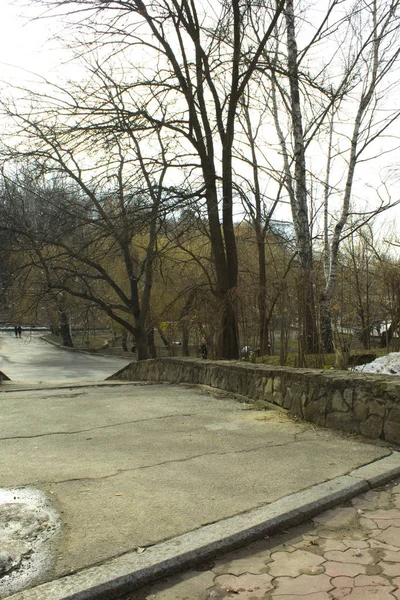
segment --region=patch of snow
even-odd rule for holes
[[[27,587],[41,582],[51,570],[54,560],[55,545],[61,529],[61,521],[48,496],[39,490],[31,488],[0,488],[0,598],[19,591]]]
[[[400,352],[392,352],[385,356],[378,358],[371,363],[354,367],[354,371],[365,373],[369,373],[395,375],[400,375]]]

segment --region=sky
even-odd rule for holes
[[[54,57],[45,47],[48,28],[43,20],[33,22],[28,20],[29,11],[23,7],[23,3],[12,3],[7,0],[3,0],[0,9],[0,53],[1,61],[0,66],[2,74],[1,78],[12,76],[16,78],[27,78],[27,73],[20,73],[20,68],[27,71],[50,70],[54,67]]]
[[[57,29],[57,22],[53,19],[32,19],[33,15],[38,15],[40,11],[37,5],[33,8],[29,6],[29,0],[0,0],[0,81],[28,87],[34,86],[37,79],[36,73],[42,75],[53,81],[70,76],[73,78],[77,76],[76,66],[65,64],[65,53],[51,36]],[[386,157],[381,161],[361,165],[357,170],[354,192],[360,199],[367,198],[371,192],[363,184],[364,179],[378,181],[381,165],[386,165],[391,161],[395,161],[395,156]],[[396,224],[396,231],[400,233],[400,206],[385,214],[380,220],[382,224],[389,221]],[[397,134],[400,130],[400,121],[396,126]],[[284,219],[290,216],[285,214]]]

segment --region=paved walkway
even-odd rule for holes
[[[129,360],[116,357],[105,357],[77,351],[69,351],[43,341],[38,333],[23,332],[22,338],[17,338],[11,333],[0,333],[0,368],[13,382],[36,383],[73,383],[85,381],[99,381],[103,380],[128,364]]]
[[[400,600],[400,479],[398,482],[363,494],[343,506],[324,512],[310,523],[290,529],[270,538],[249,545],[245,548],[230,553],[201,569],[189,571],[123,597],[123,600],[347,600]]]
[[[101,357],[66,352],[43,344],[1,338],[0,343],[3,370],[14,379],[0,385],[0,486],[0,554],[0,598],[9,597],[13,600],[110,600],[139,586],[213,556],[308,519],[326,508],[350,499],[400,475],[400,454],[389,447],[295,420],[280,410],[259,411],[229,394],[203,387],[100,382],[112,364],[106,366]],[[248,562],[234,573],[221,561],[210,571],[184,578],[185,585],[194,584],[192,591],[179,590],[170,600],[215,599],[221,597],[259,600],[274,591],[273,600],[293,600],[297,595],[290,586],[304,582],[325,582],[312,600],[340,600],[331,595],[334,583],[364,582],[363,593],[369,587],[391,590],[390,586],[378,586],[361,577],[383,577],[379,570],[371,570],[378,558],[375,550],[342,545],[351,537],[349,532],[333,535],[331,525],[318,525],[331,534],[292,541],[282,548],[252,546],[263,558]],[[361,572],[332,573],[324,570],[327,562],[340,563],[324,552],[342,552],[346,559],[361,551]],[[288,562],[279,551],[290,557],[311,557],[316,562],[286,573],[283,567]],[[42,559],[33,561],[40,552],[35,540],[38,529],[44,534]],[[370,523],[378,530],[384,520],[377,515]],[[43,503],[41,514],[30,502],[37,498]],[[97,383],[81,383],[83,375],[95,378]],[[396,522],[381,532],[396,533]],[[348,514],[350,521],[359,517],[357,509]],[[400,554],[392,539],[389,550]],[[2,535],[8,529],[6,548]],[[25,502],[21,489],[31,500]],[[60,386],[60,377],[69,382]],[[268,571],[276,561],[276,570]]]

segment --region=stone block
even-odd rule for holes
[[[387,418],[385,419],[384,430],[384,438],[389,442],[400,444],[400,407],[398,408],[396,407],[389,411]]]
[[[303,417],[308,421],[314,422],[320,425],[325,426],[326,422],[326,417],[327,403],[325,399],[320,399],[313,402],[307,402],[303,408]]]
[[[350,417],[350,413],[340,412],[328,412],[326,419],[326,426],[345,431],[352,431],[359,434],[359,423]]]
[[[366,405],[370,402],[374,400],[374,396],[371,391],[366,391],[364,387],[357,388],[357,386],[354,390],[354,403],[359,402],[360,402]]]
[[[377,439],[381,437],[383,429],[383,419],[377,415],[371,415],[365,422],[360,423],[360,433],[365,436],[373,439]]]
[[[396,407],[391,410],[390,409],[388,420],[389,421],[393,423],[397,423],[400,424],[400,406],[398,408]],[[399,403],[400,405],[400,400],[399,399]]]
[[[299,394],[294,394],[291,401],[290,410],[291,414],[292,414],[301,418],[303,418],[303,411],[302,396],[298,395]]]
[[[376,401],[375,401],[368,403],[368,413],[371,415],[377,415],[383,418],[385,415],[386,409],[384,404]]]
[[[354,404],[353,413],[355,418],[359,421],[365,421],[367,417],[368,413],[367,405],[365,403],[358,400]]]
[[[343,393],[341,390],[337,390],[333,393],[330,404],[331,406],[331,410],[334,412],[347,412],[349,409],[348,405],[345,402],[343,398]]]
[[[343,398],[348,407],[351,408],[353,404],[354,394],[354,389],[352,388],[346,388],[343,392]]]
[[[268,394],[272,394],[274,389],[274,382],[273,378],[268,378],[264,389],[264,393]]]

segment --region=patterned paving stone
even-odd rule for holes
[[[398,552],[390,550],[385,550],[383,554],[383,558],[385,562],[400,562],[400,552]]]
[[[324,563],[325,573],[331,577],[354,577],[361,574],[366,574],[366,568],[364,565],[354,564],[349,564],[329,561]]]
[[[214,585],[214,574],[209,571],[204,572],[190,571],[183,574],[151,586],[144,595],[139,595],[142,600],[209,600],[209,595],[207,590]],[[138,596],[134,593],[126,600],[137,600]],[[169,581],[173,582],[173,585],[169,584]]]
[[[344,551],[349,547],[341,540],[333,539],[320,538],[318,541],[318,545],[325,551],[335,550]]]
[[[321,592],[317,593],[313,593],[299,596],[300,595],[279,595],[273,596],[273,600],[330,600],[333,598],[326,592]]]
[[[388,520],[380,519],[374,519],[375,522],[380,529],[387,529],[389,526],[400,527],[400,518],[396,519],[392,519]]]
[[[387,493],[383,492],[370,491],[351,500],[351,504],[357,508],[357,510],[376,510],[387,505]]]
[[[387,576],[392,578],[395,577],[400,577],[400,562],[398,563],[387,563],[383,562],[382,565],[383,570],[383,574]]]
[[[330,592],[329,594],[331,599],[334,600],[343,600],[347,597],[351,590],[351,588],[339,588],[341,589],[336,589]]]
[[[370,548],[373,549],[381,549],[386,551],[399,552],[400,548],[396,546],[388,544],[385,543],[371,538],[372,539],[369,539]]]
[[[272,562],[269,566],[269,574],[275,577],[284,576],[295,577],[304,572],[305,569],[313,570],[320,566],[325,561],[324,557],[319,556],[310,552],[299,550],[289,554],[282,552],[271,553]]]
[[[275,595],[291,595],[303,596],[303,595],[328,591],[333,588],[333,587],[328,576],[324,574],[318,575],[305,575],[305,574],[294,578],[286,577],[275,578],[274,583],[276,587],[276,594],[272,591],[271,596],[275,599]]]
[[[376,586],[386,586],[390,585],[387,580],[379,576],[360,575],[355,577],[354,581],[355,587]],[[392,587],[394,586],[389,586]]]
[[[386,529],[378,534],[373,536],[373,537],[379,541],[382,541],[389,544],[398,546],[400,543],[400,528],[391,526]]]
[[[347,564],[371,564],[375,561],[368,550],[359,550],[350,548],[345,551],[330,551],[325,553],[325,558],[330,561],[341,562]]]
[[[347,600],[394,600],[395,597],[390,593],[392,588],[388,588],[387,590],[383,590],[381,586],[374,586],[370,587],[365,587],[353,588],[350,592],[345,598]]]
[[[328,511],[314,518],[313,520],[316,525],[322,525],[326,528],[333,529],[340,529],[350,527],[358,516],[356,508],[341,508],[339,507]]]
[[[331,583],[333,587],[339,589],[343,588],[350,589],[355,586],[354,585],[354,579],[349,577],[335,577],[331,579]]]
[[[350,548],[365,549],[369,548],[369,542],[366,540],[355,540],[347,538],[343,539],[343,545],[346,547]]]
[[[389,509],[387,510],[383,510],[375,511],[368,513],[368,517],[371,519],[375,520],[377,519],[382,520],[386,520],[399,519],[399,514],[397,510],[393,509]]]
[[[252,574],[246,573],[237,577],[233,575],[222,575],[215,578],[214,584],[219,587],[223,594],[223,597],[233,597],[237,600],[264,600],[267,591],[272,590],[271,577],[265,574],[254,575]]]
[[[232,574],[237,576],[246,573],[258,574],[267,573],[268,569],[267,564],[270,560],[270,551],[265,551],[263,552],[257,553],[228,561],[225,559],[217,561],[213,569],[214,573],[219,574]]]
[[[363,516],[359,521],[360,526],[364,529],[370,530],[370,531],[378,529],[377,528],[377,523],[372,519],[365,516]]]
[[[360,523],[356,522],[354,527],[348,528],[344,531],[340,530],[335,530],[319,529],[318,531],[321,538],[329,539],[334,540],[343,539],[344,535],[348,538],[349,537],[355,540],[365,540],[369,533],[360,528],[359,524]],[[379,533],[380,533],[380,530],[375,530]]]

